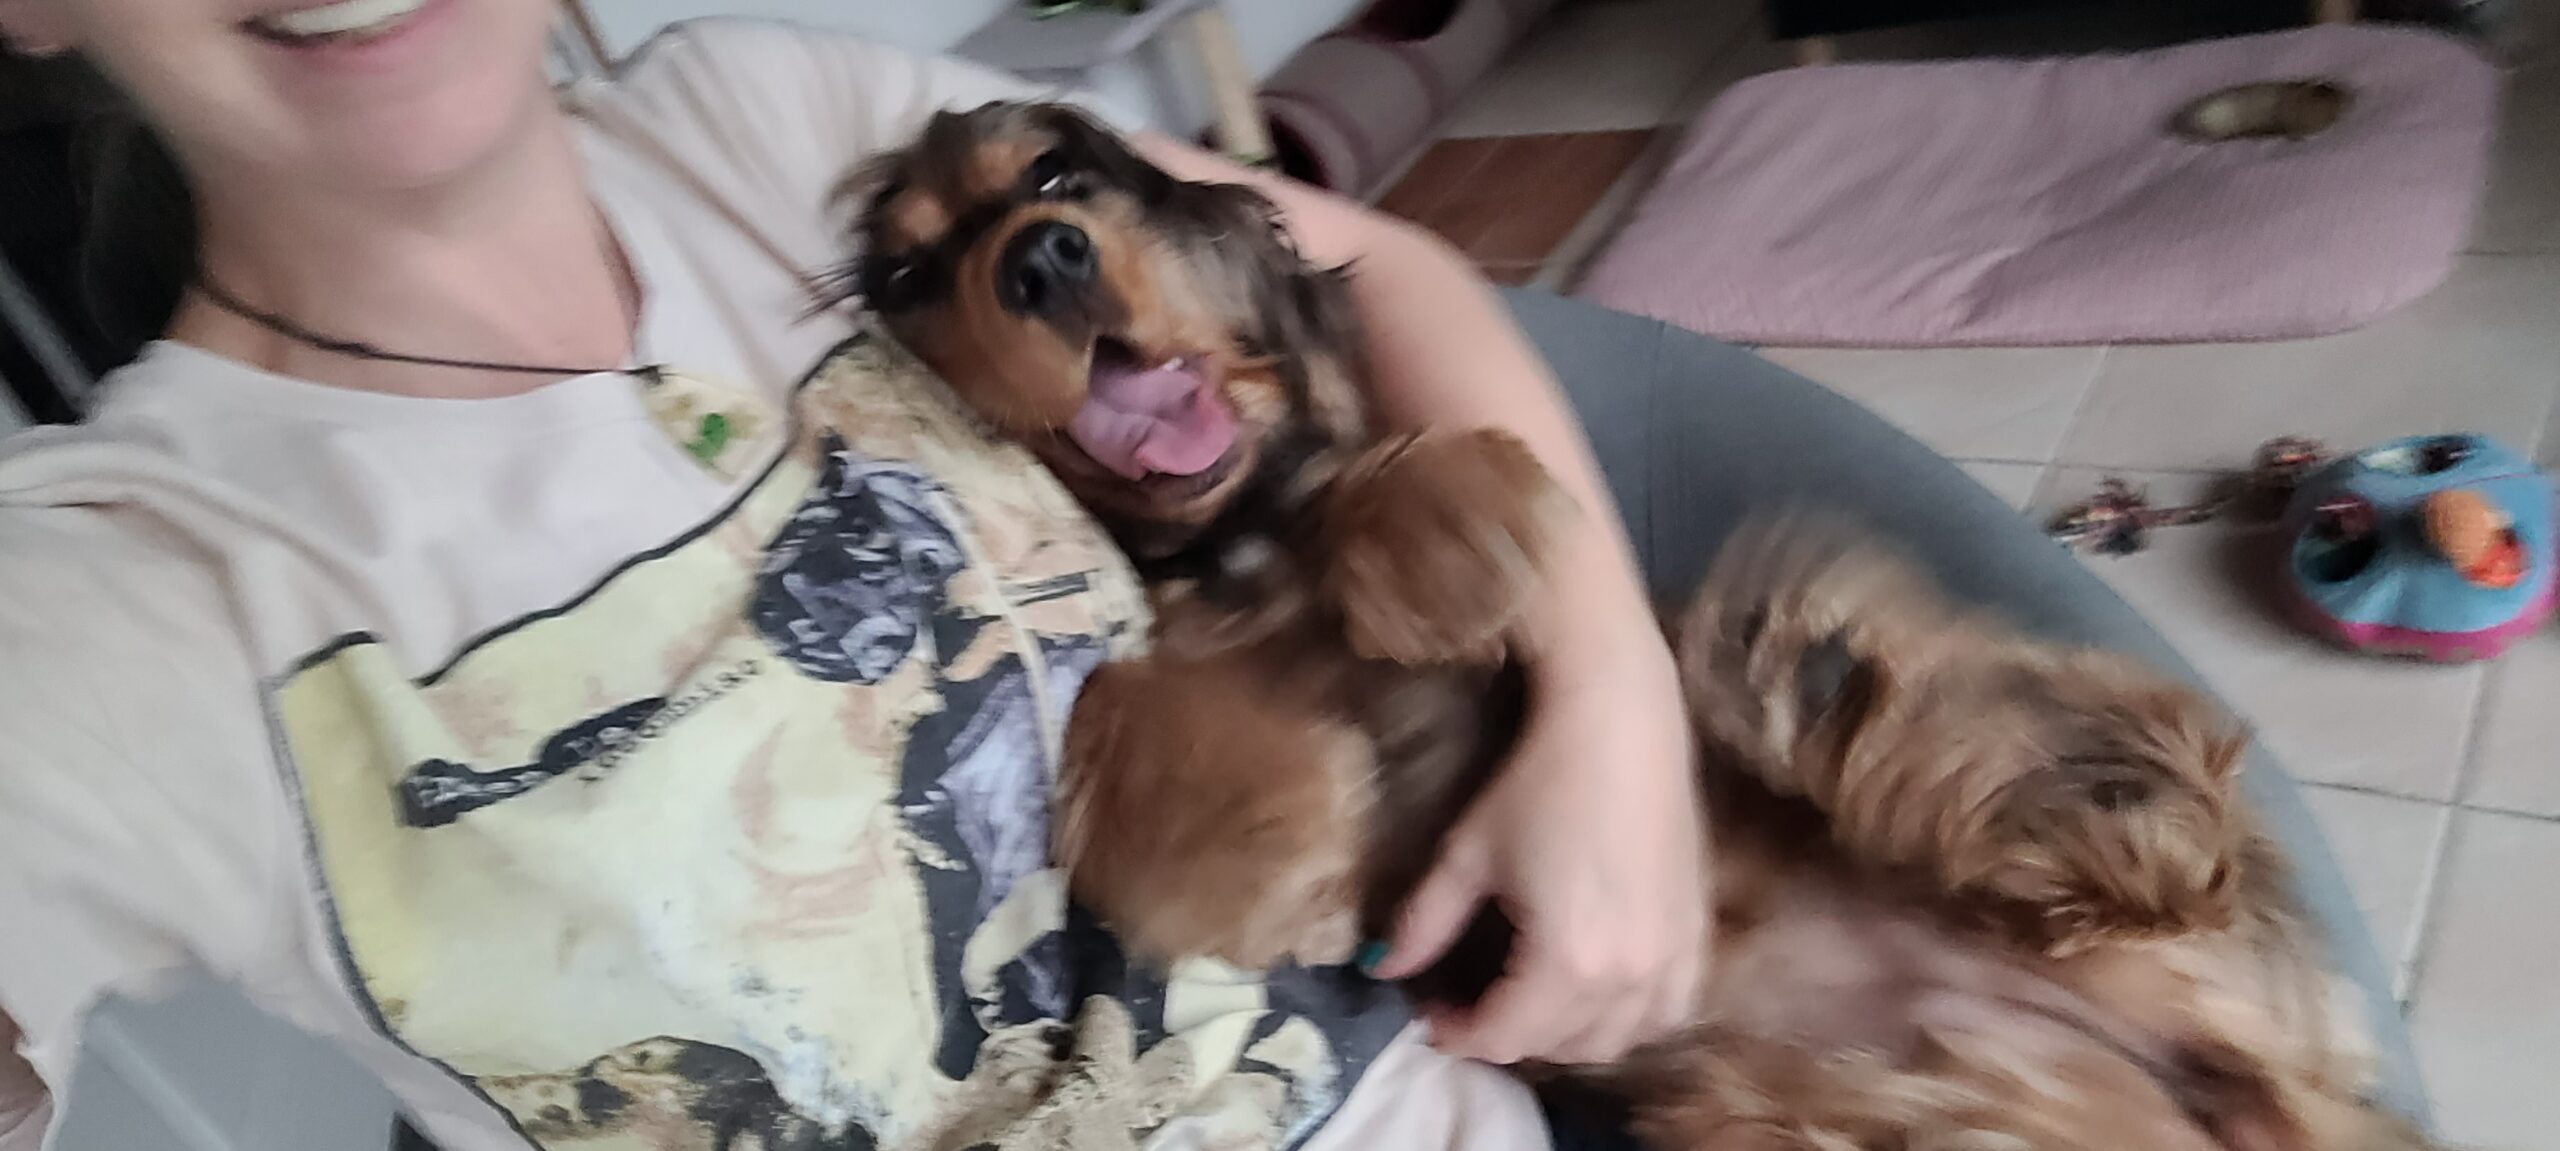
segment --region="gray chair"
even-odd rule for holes
[[[1715,548],[1747,514],[1773,507],[1813,503],[1856,516],[1931,567],[1953,594],[2000,611],[2026,628],[2055,638],[2119,650],[2191,679],[2195,672],[2138,615],[2068,553],[1949,462],[1848,400],[1737,347],[1661,324],[1536,291],[1511,291],[1514,312],[1560,376],[1593,441],[1657,597],[1674,603],[1701,578]],[[2327,936],[2335,965],[2363,987],[2384,1063],[2383,1102],[2423,1123],[2426,1103],[2388,976],[2331,854],[2294,784],[2262,749],[2256,749],[2246,772],[2246,787],[2294,860],[2302,896]]]

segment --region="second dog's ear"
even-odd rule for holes
[[[1143,205],[1156,205],[1169,196],[1176,181],[1170,175],[1138,155],[1117,134],[1081,110],[1062,104],[1051,104],[1040,107],[1037,119],[1057,138],[1060,148],[1079,166],[1100,176],[1103,181],[1136,197]]]

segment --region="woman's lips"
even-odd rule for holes
[[[343,41],[360,42],[396,33],[405,22],[428,6],[431,0],[339,0],[335,3],[316,5],[261,15],[245,22],[245,26],[260,38],[288,46],[318,45]]]
[[[343,4],[301,8],[261,16],[240,24],[246,34],[271,49],[276,58],[306,67],[317,74],[374,74],[399,67],[452,37],[439,37],[435,30],[455,23],[454,14],[463,7],[462,0],[348,0]],[[379,20],[353,26],[352,30],[300,36],[287,30],[289,20],[307,20],[305,27],[339,26],[368,15]]]

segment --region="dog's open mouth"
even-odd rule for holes
[[[1238,433],[1234,414],[1217,390],[1208,365],[1198,356],[1172,356],[1157,362],[1116,338],[1098,339],[1092,356],[1087,399],[1068,424],[1068,436],[1093,460],[1126,480],[1143,481],[1157,476],[1206,477],[1215,473],[1234,447]]]

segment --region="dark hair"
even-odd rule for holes
[[[0,51],[0,206],[20,227],[0,230],[10,258],[64,340],[93,373],[120,364],[164,329],[195,264],[196,224],[191,197],[172,157],[135,108],[95,67],[75,55],[34,57]]]
[[[165,330],[182,292],[197,272],[197,221],[193,201],[177,162],[153,130],[127,107],[95,116],[82,126],[73,154],[83,209],[77,271],[78,307],[115,362],[122,363]]]

